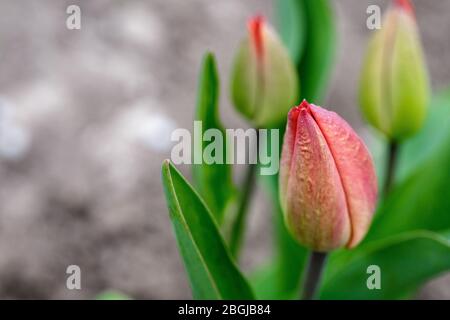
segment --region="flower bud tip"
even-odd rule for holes
[[[405,11],[406,12],[414,16],[415,12],[414,8],[410,0],[394,0],[394,4],[398,7]]]
[[[292,108],[289,112],[289,119],[292,120],[296,121],[297,118],[300,113],[309,113],[310,111],[310,106],[308,102],[307,102],[305,98],[299,105]]]
[[[299,108],[301,109],[299,110],[304,110],[309,111],[310,106],[306,99],[304,99],[298,107]]]
[[[255,49],[256,53],[258,57],[261,57],[263,53],[263,44],[262,29],[264,22],[264,17],[261,15],[257,15],[255,16],[249,20],[248,27],[250,33],[250,37]]]

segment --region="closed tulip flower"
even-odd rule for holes
[[[280,172],[280,199],[288,229],[299,242],[316,252],[325,252],[344,246],[348,248],[354,247],[363,239],[371,223],[377,197],[377,183],[372,159],[364,143],[347,122],[335,113],[303,101],[300,105],[291,109],[288,115],[288,121],[283,145]]]
[[[409,0],[395,0],[392,8],[388,11],[381,29],[375,33],[369,44],[362,71],[359,95],[360,105],[363,113],[368,122],[387,136],[389,140],[398,142],[414,134],[422,127],[426,114],[429,95],[429,86],[427,72],[413,8]]]
[[[248,28],[248,34],[241,44],[235,59],[231,77],[231,98],[237,110],[249,120],[255,127],[269,127],[278,125],[285,119],[290,107],[296,103],[299,95],[299,82],[295,67],[286,49],[273,29],[266,23],[262,17],[258,16],[249,21]]]

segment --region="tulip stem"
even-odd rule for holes
[[[315,297],[317,289],[319,286],[322,274],[325,264],[327,256],[327,253],[312,251],[309,258],[308,265],[306,271],[306,275],[303,288],[302,295],[302,300],[313,300]]]
[[[383,195],[385,196],[390,192],[395,176],[396,162],[397,164],[398,148],[399,146],[397,142],[393,141],[389,143],[389,148],[387,158],[387,163],[385,180],[384,184]]]
[[[257,164],[249,164],[246,175],[244,179],[243,186],[240,192],[240,197],[236,214],[231,226],[231,231],[230,235],[229,246],[230,252],[237,262],[239,257],[239,253],[241,246],[244,232],[247,213],[249,204],[254,191],[256,174]],[[259,131],[257,131],[256,148],[256,153],[258,156],[259,140]]]

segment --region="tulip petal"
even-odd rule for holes
[[[364,143],[354,131],[347,122],[335,113],[314,105],[310,105],[311,113],[321,132],[325,138],[332,155],[338,171],[346,197],[347,206],[349,211],[350,223],[352,227],[350,241],[346,244],[349,248],[353,247],[359,243],[365,235],[370,225],[375,207],[377,195],[377,186],[375,172],[372,160],[369,152]]]

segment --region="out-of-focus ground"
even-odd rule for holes
[[[105,289],[116,289],[137,298],[189,298],[190,294],[169,221],[160,181],[160,163],[170,155],[170,132],[177,127],[191,128],[196,92],[197,75],[202,55],[207,49],[216,53],[222,82],[221,113],[227,127],[246,126],[232,110],[227,98],[228,73],[237,43],[246,31],[246,19],[257,12],[272,17],[272,2],[267,0],[112,1],[0,0],[0,298],[91,298]],[[326,106],[338,111],[358,128],[362,126],[355,99],[360,64],[370,31],[366,28],[366,9],[369,4],[379,4],[385,10],[387,1],[338,0],[334,2],[338,20],[339,51]],[[450,84],[450,1],[434,1],[416,0],[415,4],[434,90]],[[269,215],[266,197],[259,190],[251,216],[244,265],[248,271],[270,254]],[[432,281],[418,295],[422,298],[450,298],[450,280],[448,276]],[[82,272],[82,290],[66,290],[66,267],[71,264],[80,265]],[[82,11],[82,29],[70,31],[66,27],[66,9],[69,4],[79,4]],[[189,167],[182,170],[189,175]]]

